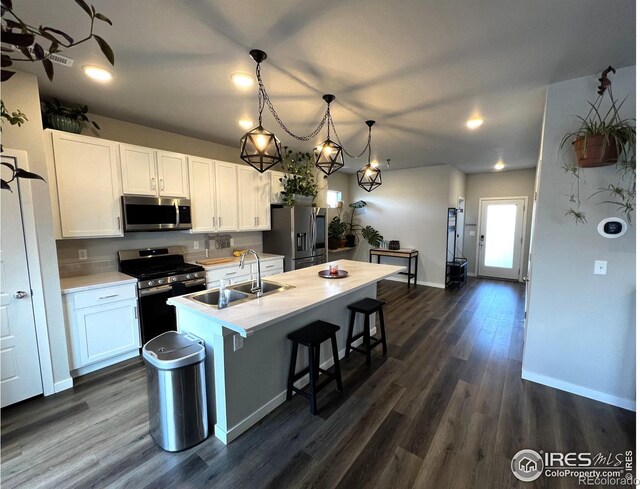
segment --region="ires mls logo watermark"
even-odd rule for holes
[[[550,478],[561,477],[574,477],[580,485],[590,486],[615,485],[640,485],[640,481],[633,478],[633,451],[627,451],[622,453],[594,454],[587,452],[567,452],[569,453],[536,451],[529,449],[523,449],[514,455],[511,462],[511,470],[516,478],[525,482],[532,482],[543,475]]]
[[[526,482],[530,482],[536,480],[543,473],[544,463],[540,454],[530,449],[524,449],[515,454],[511,463],[511,469],[514,475],[520,480]]]

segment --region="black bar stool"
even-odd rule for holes
[[[287,400],[291,400],[294,391],[310,400],[310,413],[315,416],[317,412],[317,405],[316,396],[319,391],[333,380],[336,380],[338,391],[342,392],[342,385],[336,336],[339,326],[323,321],[316,321],[291,333],[286,337],[292,341],[292,349],[287,388]],[[320,346],[325,340],[331,340],[334,363],[333,373],[320,368]],[[295,374],[297,354],[299,344],[307,346],[309,355],[309,366]],[[309,373],[309,393],[294,387],[294,382]],[[325,374],[329,377],[318,385],[316,385],[320,372]]]
[[[348,357],[351,350],[357,351],[366,355],[366,365],[371,365],[371,350],[378,345],[382,344],[383,350],[383,354],[387,355],[387,349],[383,309],[385,302],[370,298],[366,298],[348,306],[348,309],[351,311],[345,356]],[[370,336],[370,315],[377,312],[380,320],[380,339]],[[357,312],[365,315],[364,320],[364,327],[362,332],[354,336],[353,331]],[[352,343],[362,337],[363,341],[364,350],[353,346]]]

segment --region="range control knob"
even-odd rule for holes
[[[192,275],[191,274],[187,274],[186,277],[186,279],[191,279],[192,277]]]
[[[149,282],[148,280],[148,285],[151,286],[155,285],[156,281],[152,280],[150,280]]]

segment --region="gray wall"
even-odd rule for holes
[[[51,208],[48,185],[41,182],[36,182],[32,185],[38,246],[41,263],[42,281],[44,285],[44,296],[54,382],[59,383],[70,379],[67,352],[67,347],[54,238]],[[18,72],[10,80],[2,83],[2,98],[9,112],[20,109],[27,115],[28,121],[21,127],[3,124],[2,143],[6,148],[23,150],[27,152],[31,170],[41,175],[47,175],[38,86],[36,76]]]
[[[535,169],[472,174],[467,175],[466,180],[465,223],[465,231],[463,251],[464,255],[468,260],[468,271],[475,274],[477,270],[476,256],[477,234],[473,237],[469,233],[473,231],[477,232],[479,225],[479,198],[527,196],[528,200],[527,218],[525,225],[525,244],[523,265],[526,270],[530,239],[531,221],[535,180]],[[521,275],[526,275],[525,270]]]
[[[558,157],[559,144],[564,134],[577,128],[575,114],[586,115],[588,101],[594,101],[598,74],[555,84],[548,87],[541,156],[538,168],[540,182],[533,234],[530,296],[523,365],[523,377],[562,389],[629,408],[635,406],[635,276],[636,248],[635,227],[630,227],[626,235],[617,239],[605,239],[597,234],[596,227],[600,219],[616,215],[615,208],[584,199],[584,208],[588,216],[588,224],[576,224],[564,214],[568,206],[570,179],[562,170]],[[635,117],[635,66],[618,70],[617,74],[611,76],[615,96],[621,99],[629,94],[621,117]],[[617,180],[616,166],[584,170],[583,196],[591,195],[595,190]],[[608,272],[606,276],[594,275],[594,260],[607,260]]]
[[[464,173],[448,165],[435,166],[402,170],[383,170],[383,185],[369,194],[359,187],[355,178],[351,178],[351,200],[365,200],[368,205],[361,211],[359,219],[360,224],[373,226],[381,232],[385,240],[399,240],[402,248],[415,248],[419,250],[418,281],[423,284],[440,287],[444,287],[446,252],[446,234],[447,208],[457,202],[457,197],[464,194]],[[361,240],[355,258],[368,262],[368,244]],[[406,260],[393,260],[385,258],[384,263],[406,265]]]

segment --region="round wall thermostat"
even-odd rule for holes
[[[616,217],[604,218],[598,225],[597,228],[598,233],[602,236],[606,238],[617,238],[622,236],[626,233],[627,229],[627,223],[623,220]]]

